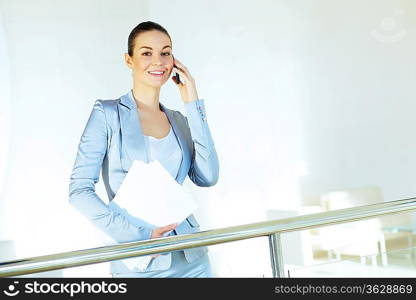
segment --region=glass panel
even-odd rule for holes
[[[386,252],[379,254],[359,257],[348,259],[333,261],[310,266],[288,268],[286,273],[288,277],[415,277],[416,273],[416,247],[412,247],[399,250]]]

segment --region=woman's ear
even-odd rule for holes
[[[131,69],[133,68],[132,63],[132,59],[128,53],[124,53],[124,59],[127,66]]]

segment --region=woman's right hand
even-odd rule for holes
[[[156,228],[152,230],[151,239],[164,237],[168,235],[163,235],[167,232],[174,230],[177,226],[179,224],[175,223],[169,225],[157,228]],[[162,254],[156,254],[151,256],[154,258],[161,255]]]
[[[177,226],[179,224],[175,223],[173,224],[172,224],[165,226],[153,229],[151,236],[151,239],[156,238],[158,238],[166,236],[164,233],[174,230]]]

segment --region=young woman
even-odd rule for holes
[[[125,55],[126,65],[132,70],[133,86],[129,92],[115,100],[96,100],[80,141],[77,156],[70,179],[69,198],[71,204],[95,225],[119,243],[143,240],[161,237],[165,233],[172,235],[199,232],[199,224],[192,214],[178,225],[172,224],[157,228],[151,228],[136,218],[132,218],[127,211],[112,201],[125,176],[134,160],[150,161],[157,159],[178,183],[182,184],[187,175],[195,185],[207,187],[214,185],[218,179],[219,167],[217,155],[207,122],[203,100],[198,97],[195,81],[188,69],[172,53],[172,41],[167,31],[159,24],[149,21],[138,24],[131,32],[128,39],[128,51]],[[111,261],[111,272],[114,277],[212,277],[206,246],[155,256],[145,268],[133,267],[131,263],[134,259]],[[184,105],[186,117],[179,112],[167,108],[159,101],[160,89],[169,79],[174,68],[179,75],[179,82],[174,75],[172,80],[178,88]],[[98,181],[100,171],[110,201],[108,205],[99,198],[95,191],[95,185]],[[151,202],[151,195],[141,195],[139,182],[137,188],[137,197],[147,197]]]

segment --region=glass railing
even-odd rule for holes
[[[296,278],[297,277],[360,277],[416,277],[416,247],[411,247],[398,250],[385,252],[372,255],[323,262],[308,266],[298,267],[287,267],[286,271],[288,277]]]
[[[306,271],[320,267],[315,266],[295,268],[289,268],[288,272],[283,268],[286,263],[285,256],[285,250],[282,244],[281,235],[298,231],[308,230],[321,227],[326,228],[331,225],[336,226],[342,223],[348,223],[369,220],[383,216],[416,211],[416,198],[398,200],[354,207],[299,216],[215,229],[171,237],[118,244],[114,245],[39,256],[22,258],[11,261],[0,261],[0,277],[9,277],[85,266],[118,260],[206,246],[210,246],[264,237],[268,238],[272,277],[297,276],[302,271]],[[349,234],[353,237],[365,238],[366,243],[373,236],[374,228],[378,228],[377,233],[374,237],[378,244],[383,244],[384,236],[379,229],[377,222],[365,222],[365,227],[360,223],[359,229],[354,229],[348,233],[340,234],[340,228],[327,234],[326,240],[333,241],[333,233],[344,240]],[[344,271],[340,276],[357,276],[361,273],[348,274]],[[377,257],[372,259],[372,266],[378,266]],[[390,265],[385,262],[386,255],[381,255],[381,259],[384,265]],[[402,231],[398,233],[413,234],[413,231]],[[289,246],[290,252],[298,246]],[[254,251],[252,260],[259,254]],[[363,258],[361,257],[357,260],[362,264]],[[381,250],[382,254],[387,252]]]

